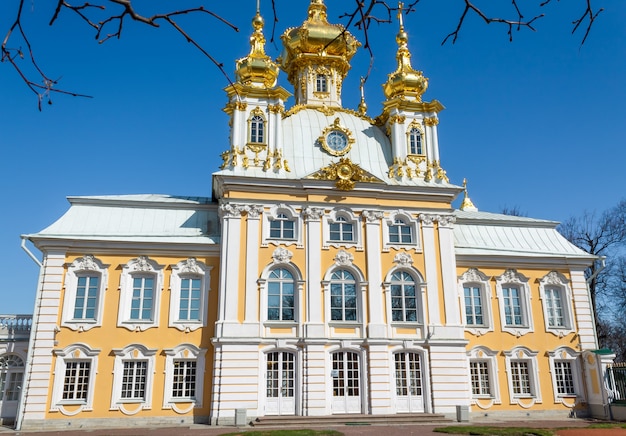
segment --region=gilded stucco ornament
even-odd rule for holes
[[[333,163],[321,169],[317,172],[311,175],[310,178],[321,180],[327,180],[336,181],[335,185],[338,189],[346,191],[354,189],[356,182],[377,182],[381,181],[372,176],[367,175],[364,170],[354,163],[348,158],[341,158],[339,162]]]
[[[322,132],[318,140],[323,149],[328,153],[334,156],[341,156],[347,153],[351,148],[355,140],[351,131],[340,124],[340,119],[336,118],[331,126],[327,126]]]

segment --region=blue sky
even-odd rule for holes
[[[38,112],[35,98],[6,63],[0,65],[0,191],[5,205],[0,216],[0,313],[32,313],[39,268],[20,247],[20,234],[36,233],[51,224],[69,208],[65,196],[146,193],[199,196],[211,196],[211,174],[221,164],[220,153],[228,148],[228,117],[224,113],[226,80],[210,61],[168,28],[154,29],[127,22],[122,39],[98,44],[87,26],[66,12],[53,27],[48,26],[51,2],[31,1],[23,19],[41,67],[69,90],[94,96],[90,99],[53,96],[53,104]],[[580,47],[581,33],[571,35],[571,21],[581,15],[584,1],[554,2],[545,9],[546,16],[536,22],[537,32],[521,31],[509,43],[504,26],[486,25],[470,16],[455,45],[440,43],[454,27],[464,4],[461,0],[423,1],[405,21],[413,65],[431,79],[425,100],[437,99],[447,108],[440,114],[439,137],[442,165],[453,183],[468,179],[470,196],[480,210],[499,212],[504,207],[516,207],[530,216],[560,221],[588,210],[605,210],[626,196],[626,140],[623,132],[626,95],[626,3],[622,0],[595,0],[604,7],[585,45]],[[236,2],[204,2],[241,29],[237,34],[209,17],[186,17],[180,21],[233,75],[235,59],[246,55],[256,1]],[[375,59],[365,90],[369,116],[379,115],[383,98],[381,85],[395,68],[397,24],[373,26],[370,31]],[[369,54],[359,51],[344,85],[343,106],[357,108],[359,77],[367,73]],[[277,0],[278,13],[277,34],[305,20],[308,1]],[[18,0],[0,1],[0,34],[4,35]],[[344,1],[328,0],[330,22],[338,22]],[[267,42],[268,55],[279,56],[280,45]],[[262,1],[262,15],[271,22],[269,1]],[[284,73],[278,83],[290,90]],[[511,3],[502,1],[498,15]],[[265,26],[268,40],[272,27]]]

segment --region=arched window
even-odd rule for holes
[[[337,216],[334,223],[333,221],[330,225],[330,240],[333,241],[350,242],[354,241],[354,233],[353,224],[350,223],[346,217],[342,216]]]
[[[271,270],[268,280],[268,309],[267,320],[290,321],[295,321],[295,283],[293,275],[286,269],[282,268]]]
[[[389,226],[389,241],[392,243],[409,244],[413,243],[412,230],[411,226],[404,221],[404,220],[400,218],[396,218],[393,223],[393,224]]]
[[[9,354],[7,355],[0,356],[0,401],[17,401],[22,387],[24,366],[24,361],[18,356],[14,354]]]
[[[316,77],[316,91],[319,92],[328,92],[328,81],[327,76],[322,74],[318,74]]]
[[[330,300],[331,320],[336,321],[357,321],[357,302],[356,281],[353,275],[348,270],[339,270],[332,273],[330,284],[331,295]]]
[[[411,275],[404,271],[397,271],[392,274],[391,281],[391,294],[392,320],[395,322],[419,322],[418,311],[418,304],[416,286],[415,281]]]
[[[295,239],[295,234],[294,230],[295,228],[295,221],[284,213],[279,213],[276,218],[270,221],[270,238],[275,239]]]
[[[254,115],[250,120],[250,143],[265,143],[265,121],[262,116],[258,115]]]
[[[414,126],[409,132],[409,154],[419,155],[423,155],[422,135],[420,130]]]

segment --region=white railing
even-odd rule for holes
[[[30,334],[32,322],[32,315],[19,314],[17,315],[4,315],[0,314],[0,340],[13,339],[27,339]]]

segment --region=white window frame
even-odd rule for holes
[[[75,331],[87,331],[94,327],[101,327],[103,319],[104,295],[107,288],[108,278],[108,269],[109,265],[105,265],[99,260],[91,255],[87,255],[75,259],[67,268],[67,272],[65,276],[64,293],[64,298],[61,321],[61,326],[69,328]],[[74,319],[74,313],[79,277],[83,276],[98,277],[99,280],[96,299],[95,318],[93,319],[80,318]]]
[[[520,273],[513,269],[508,269],[500,276],[496,277],[496,291],[500,313],[501,327],[502,331],[506,332],[515,336],[520,337],[526,334],[534,331],[534,327],[531,306],[531,295],[530,288],[528,284],[529,279]],[[505,299],[502,288],[513,287],[519,288],[521,298],[520,305],[522,314],[522,325],[506,325]]]
[[[165,359],[165,377],[163,409],[171,409],[180,414],[185,414],[189,412],[194,408],[198,408],[202,407],[204,394],[203,389],[204,385],[205,357],[207,350],[199,348],[191,344],[186,343],[170,349],[164,349]],[[174,397],[173,393],[174,373],[174,365],[177,360],[192,361],[196,362],[195,389],[195,396],[192,398],[184,398]]]
[[[327,271],[322,282],[322,286],[324,294],[325,312],[325,318],[329,326],[341,328],[348,327],[355,327],[363,329],[365,321],[365,293],[368,285],[363,274],[353,263],[353,258],[351,254],[341,249],[335,258],[335,264],[330,268]],[[357,302],[356,303],[356,320],[332,320],[331,309],[331,284],[332,274],[339,270],[346,270],[352,274],[355,280],[355,286]]]
[[[541,396],[541,391],[539,381],[539,370],[536,357],[538,353],[527,348],[520,346],[504,352],[506,364],[507,378],[510,400],[510,404],[517,404],[524,408],[529,408],[538,403],[542,403]],[[528,369],[528,379],[531,393],[527,395],[514,393],[513,380],[512,364],[517,362],[526,362]]]
[[[344,247],[355,247],[359,251],[363,250],[362,243],[362,233],[361,224],[353,212],[348,209],[342,208],[337,208],[330,211],[330,213],[324,217],[322,227],[324,243],[323,248],[327,249],[331,247],[339,248]],[[339,217],[345,218],[347,223],[352,225],[353,229],[353,241],[338,241],[330,239],[330,225],[338,222]]]
[[[19,401],[23,387],[24,382],[25,362],[24,358],[16,353],[8,353],[4,354],[0,354],[0,359],[4,360],[4,365],[0,365],[0,404],[5,404],[11,402],[15,402]],[[14,398],[8,398],[9,393],[13,394]]]
[[[156,349],[150,349],[143,345],[139,344],[132,344],[122,349],[112,349],[115,356],[113,376],[113,381],[111,405],[110,410],[119,410],[126,415],[133,415],[143,410],[150,410],[152,407],[152,391],[154,380],[155,356],[158,350]],[[122,398],[122,393],[124,362],[129,361],[147,361],[146,373],[145,394],[143,399],[134,399]]]
[[[148,329],[157,327],[159,323],[160,305],[161,295],[163,288],[163,266],[145,256],[140,256],[123,266],[121,277],[120,290],[121,291],[117,325],[132,331],[144,331]],[[154,280],[152,316],[152,320],[139,320],[130,318],[133,292],[133,279],[136,277],[148,276],[147,275],[153,276]]]
[[[277,205],[272,206],[267,212],[262,215],[262,247],[266,247],[270,244],[278,246],[278,245],[285,246],[295,245],[299,248],[303,247],[302,234],[302,221],[299,215],[293,207],[282,203]],[[279,238],[271,238],[270,233],[271,222],[276,220],[280,214],[283,214],[294,222],[294,238],[287,239]]]
[[[247,144],[252,147],[257,146],[266,146],[267,143],[268,131],[267,119],[262,109],[258,106],[250,112],[248,119],[248,130],[247,135],[248,139]],[[257,132],[256,137],[253,137],[252,131],[252,127],[254,122],[257,117],[261,119],[262,130],[261,141],[257,141],[259,135],[258,130],[258,124],[257,127]]]
[[[411,214],[403,210],[397,210],[389,213],[389,214],[383,221],[382,231],[383,235],[383,251],[388,252],[392,248],[397,250],[406,249],[413,249],[417,251],[421,251],[421,241],[419,235],[419,228],[417,219],[413,218]],[[396,225],[395,220],[400,220],[404,221],[405,225],[409,226],[411,230],[412,241],[409,243],[395,242],[391,242],[390,231],[390,227]]]
[[[315,92],[322,93],[329,93],[329,79],[328,74],[318,73],[317,73],[315,78],[316,82],[315,88]]]
[[[70,345],[62,349],[54,349],[53,353],[56,359],[55,364],[50,412],[59,412],[67,416],[72,416],[84,411],[92,411],[95,392],[95,382],[98,366],[98,356],[101,351],[100,349],[92,349],[86,344],[79,343]],[[87,397],[86,399],[63,399],[63,393],[65,381],[66,370],[68,362],[78,362],[76,361],[90,362],[90,370]],[[64,406],[70,406],[68,411]]]
[[[571,290],[569,286],[567,278],[561,274],[555,271],[551,271],[539,281],[540,299],[541,298],[544,317],[545,331],[553,334],[561,338],[569,334],[574,332],[573,312],[572,303],[573,299]],[[563,313],[564,325],[551,327],[549,324],[550,317],[547,290],[552,289],[559,291]]]
[[[497,358],[498,352],[490,349],[484,346],[478,346],[473,348],[467,353],[468,357],[469,363],[476,362],[486,362],[489,379],[489,395],[474,395],[471,377],[471,366],[468,365],[470,372],[470,386],[471,404],[479,407],[482,409],[488,409],[495,404],[501,404],[501,397],[499,383]]]
[[[383,284],[383,291],[385,295],[386,309],[386,315],[391,324],[399,327],[408,326],[423,326],[425,322],[425,313],[426,301],[425,290],[426,284],[422,276],[418,270],[411,266],[404,265],[392,268],[388,273]],[[391,290],[392,282],[392,276],[399,272],[404,272],[410,275],[413,279],[415,284],[416,292],[417,314],[418,320],[414,322],[412,321],[393,321],[393,311]]]
[[[194,331],[202,327],[207,327],[208,307],[208,303],[210,287],[210,274],[212,267],[205,264],[192,257],[179,262],[172,268],[169,311],[169,326],[185,332]],[[183,279],[200,279],[200,299],[199,320],[179,320],[182,283]]]
[[[425,134],[424,129],[420,123],[414,120],[408,127],[406,132],[407,148],[407,154],[413,156],[426,156],[426,147]],[[411,138],[413,134],[413,131],[417,131],[419,133],[420,141],[420,146],[422,153],[412,153],[411,144]]]
[[[466,330],[476,336],[481,336],[489,332],[494,331],[493,313],[492,304],[492,290],[490,282],[490,277],[475,268],[470,268],[460,276],[458,281],[461,312],[461,318]],[[481,295],[483,315],[483,325],[470,325],[466,323],[465,287],[476,287],[480,289]]]
[[[576,405],[578,399],[584,398],[584,392],[582,376],[582,370],[580,365],[581,359],[579,358],[580,354],[574,350],[568,347],[560,347],[548,353],[550,364],[551,377],[555,403],[560,403],[572,408]],[[574,394],[562,394],[558,392],[558,387],[556,369],[556,362],[567,362],[570,364],[572,380],[574,390]]]

